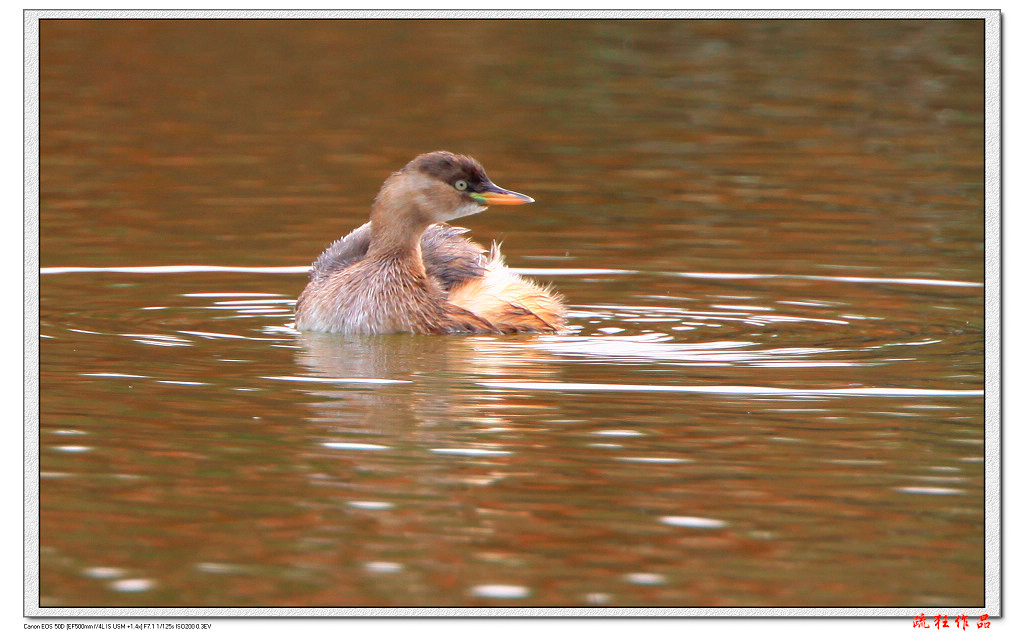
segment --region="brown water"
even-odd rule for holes
[[[41,26],[40,601],[41,606],[979,606],[983,604],[983,37],[981,21],[746,21],[254,21],[44,21]],[[306,267],[329,242],[363,222],[380,181],[415,155],[439,147],[475,155],[498,184],[535,196],[532,207],[495,209],[463,220],[480,242],[502,241],[510,264],[559,289],[570,300],[572,333],[564,336],[352,337],[299,334],[289,326]]]

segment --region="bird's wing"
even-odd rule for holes
[[[433,224],[427,228],[421,240],[421,252],[427,275],[435,280],[442,289],[447,291],[471,279],[482,277],[485,271],[484,249],[479,245],[463,237],[468,229],[442,224]],[[331,244],[313,263],[310,276],[312,280],[323,280],[366,257],[372,234],[372,225],[368,222]]]
[[[371,223],[367,222],[347,235],[335,241],[322,253],[312,265],[310,276],[311,280],[323,280],[357,262],[363,259],[368,251],[371,235]]]
[[[428,276],[436,280],[442,289],[448,291],[471,279],[483,277],[485,270],[485,250],[479,245],[463,237],[468,229],[444,224],[436,224],[429,226],[421,241],[421,250],[425,268]]]

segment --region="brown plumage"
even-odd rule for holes
[[[444,151],[420,155],[385,181],[371,208],[370,221],[334,243],[314,262],[309,282],[295,306],[297,330],[371,334],[404,332],[419,333],[482,333],[559,332],[565,328],[565,308],[559,295],[511,272],[504,264],[498,245],[493,245],[488,256],[482,247],[461,236],[468,231],[443,222],[482,211],[492,204],[512,205],[533,202],[532,198],[497,187],[489,179],[480,164],[472,158]]]

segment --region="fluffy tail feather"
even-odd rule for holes
[[[565,308],[562,297],[548,286],[542,286],[523,278],[506,267],[498,243],[493,243],[485,267],[485,271],[482,277],[467,280],[464,284],[450,290],[448,302],[474,314],[493,324],[502,333],[530,332],[559,332],[565,329]]]

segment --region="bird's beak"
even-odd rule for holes
[[[534,202],[534,199],[526,195],[501,188],[492,183],[488,183],[483,192],[476,193],[472,193],[471,197],[480,203],[486,205],[519,205]]]

